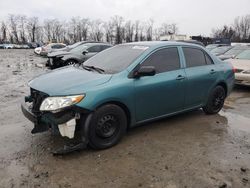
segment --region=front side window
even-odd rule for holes
[[[184,55],[185,57],[186,65],[187,67],[191,67],[202,66],[207,64],[206,61],[205,56],[202,50],[194,48],[184,47],[183,48]]]
[[[167,48],[159,50],[154,53],[147,58],[142,64],[144,66],[154,66],[156,71],[156,73],[160,73],[169,71],[176,70],[180,68],[180,62],[179,58],[178,49],[175,47],[170,47],[172,48]]]
[[[211,58],[211,57],[208,56],[208,54],[204,53],[206,61],[206,64],[209,65],[214,64]]]

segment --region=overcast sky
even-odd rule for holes
[[[0,0],[0,20],[6,19],[8,14],[24,14],[28,16],[36,16],[41,19],[48,18],[68,19],[73,16],[78,16],[96,19],[108,20],[111,16],[120,15],[126,19],[146,21],[151,18],[154,20],[156,25],[164,22],[171,23],[177,23],[180,34],[199,35],[199,34],[209,36],[211,33],[212,28],[217,28],[223,25],[232,23],[235,17],[250,14],[250,0]]]

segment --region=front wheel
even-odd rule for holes
[[[211,92],[208,99],[206,106],[203,107],[203,111],[207,114],[215,114],[219,112],[222,108],[224,104],[224,102],[226,95],[225,89],[221,86],[216,86]]]
[[[105,149],[113,146],[118,143],[126,131],[127,123],[127,118],[125,113],[122,108],[116,105],[112,104],[107,104],[97,109],[91,116],[91,117],[90,121],[86,121],[86,124],[83,126],[88,126],[87,130],[88,130],[86,135],[88,138],[89,146],[93,148],[94,149]]]

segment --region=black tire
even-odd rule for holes
[[[67,60],[65,63],[66,66],[70,65],[74,65],[78,63],[76,60],[70,59],[71,60]]]
[[[203,107],[203,111],[207,114],[215,114],[219,112],[222,108],[224,104],[224,102],[226,95],[225,89],[221,86],[216,86],[211,92],[208,98],[208,100],[206,106]]]
[[[127,118],[125,113],[122,108],[116,105],[112,104],[107,104],[97,109],[91,116],[91,118],[89,122],[87,120],[85,125],[83,126],[88,126],[86,130],[87,130],[86,136],[87,136],[89,146],[94,149],[105,149],[113,146],[117,144],[121,139],[125,133],[126,132],[127,124]]]

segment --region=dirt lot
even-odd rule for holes
[[[227,100],[224,109],[217,115],[207,116],[200,110],[176,116],[130,130],[123,140],[116,146],[107,150],[95,151],[88,149],[65,156],[54,157],[50,152],[62,145],[62,138],[52,136],[49,132],[33,135],[30,132],[32,128],[32,123],[25,119],[20,110],[20,102],[29,91],[27,81],[39,74],[46,72],[47,70],[37,66],[46,61],[46,59],[34,55],[32,50],[0,50],[0,160],[0,187],[110,187],[161,187],[174,188],[195,187],[199,188],[208,187],[233,187],[237,188],[244,187],[250,187],[250,88],[240,87],[235,88],[233,92]]]

